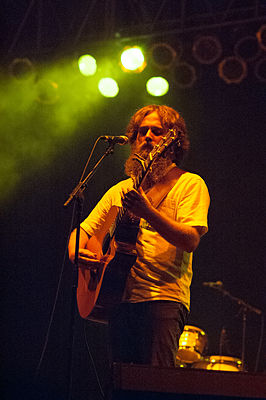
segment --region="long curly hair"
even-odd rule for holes
[[[171,129],[175,129],[179,132],[180,138],[180,147],[177,147],[174,149],[175,153],[175,157],[173,161],[178,165],[179,165],[189,150],[190,144],[185,121],[182,117],[177,111],[170,107],[165,105],[149,105],[140,109],[132,116],[128,125],[126,129],[126,135],[128,136],[130,145],[134,143],[137,137],[139,127],[146,116],[151,113],[155,111],[157,112],[162,126],[165,131]]]

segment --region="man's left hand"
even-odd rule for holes
[[[135,216],[146,219],[152,210],[152,206],[148,198],[141,187],[137,190],[133,189],[128,192],[123,196],[122,201],[122,205],[135,215]]]

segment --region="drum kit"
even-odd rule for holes
[[[201,329],[197,327],[189,325],[185,325],[184,330],[180,337],[179,342],[179,349],[177,355],[177,359],[176,366],[182,368],[187,368],[208,370],[215,371],[226,371],[237,372],[244,371],[241,359],[233,357],[218,355],[204,356],[204,353],[207,347],[207,343],[208,341],[206,333]]]
[[[262,317],[263,317],[262,311],[252,306],[241,299],[232,295],[230,292],[225,289],[222,281],[218,281],[214,282],[203,282],[203,286],[205,286],[220,292],[224,297],[228,297],[232,302],[236,303],[240,308],[239,314],[242,314],[242,346],[241,359],[239,358],[221,355],[223,351],[222,340],[222,335],[226,331],[221,331],[219,355],[215,355],[205,356],[205,352],[207,348],[207,335],[203,330],[197,327],[189,325],[185,325],[184,330],[179,339],[179,347],[176,359],[176,366],[178,367],[218,371],[247,372],[244,367],[245,351],[245,346],[246,326],[247,312],[252,312]],[[260,352],[260,351],[258,351],[255,369],[255,373],[257,370]],[[261,333],[260,344],[262,340],[262,335]],[[261,323],[263,327],[263,318]],[[262,328],[260,332],[264,332]]]

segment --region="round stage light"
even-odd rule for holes
[[[101,79],[98,84],[98,88],[101,94],[105,97],[107,97],[112,98],[117,96],[119,92],[119,88],[117,83],[114,79],[106,77]]]
[[[247,62],[249,61],[253,61],[258,58],[258,57],[260,53],[260,47],[256,37],[254,36],[246,36],[237,41],[237,42],[234,47],[234,52],[236,56],[236,57],[240,58]]]
[[[59,96],[58,85],[56,82],[46,79],[42,78],[36,84],[36,100],[40,103],[49,105],[54,104],[59,100]]]
[[[177,54],[174,48],[168,44],[166,43],[156,43],[154,44],[153,44],[150,50],[150,55],[151,61],[154,65],[156,67],[161,70],[170,68],[174,62],[177,56]],[[181,43],[179,49],[181,49]],[[181,50],[179,50],[180,52],[181,54]]]
[[[161,77],[152,77],[147,81],[146,86],[147,91],[150,95],[158,97],[161,96],[165,95],[168,92],[169,88],[169,84],[167,80],[165,78]]]
[[[34,75],[34,67],[31,61],[27,58],[17,58],[13,60],[9,66],[9,72],[16,80],[20,81],[27,80],[33,77]]]
[[[127,48],[123,51],[121,55],[121,59],[122,69],[127,72],[129,71],[140,72],[145,68],[146,64],[144,55],[140,47],[136,46],[128,48]]]
[[[221,56],[222,52],[222,47],[220,42],[216,36],[201,36],[194,42],[192,50],[194,56],[197,61],[202,64],[212,64],[217,61],[217,59]]]
[[[266,25],[262,25],[256,35],[258,42],[261,48],[265,51],[266,49]]]
[[[84,55],[80,57],[78,61],[78,66],[80,71],[82,75],[87,76],[91,76],[95,74],[97,70],[97,66],[96,59],[93,57],[89,55]]]
[[[173,70],[174,81],[177,86],[181,88],[188,88],[193,86],[197,79],[196,70],[194,66],[184,61],[183,61],[176,64]]]
[[[259,81],[265,83],[266,81],[266,57],[264,57],[257,62],[255,66],[255,75]]]
[[[226,58],[219,63],[218,68],[218,73],[221,79],[223,79],[227,84],[231,84],[233,83],[238,84],[242,82],[242,80],[246,78],[247,74],[247,66],[245,62],[241,58],[233,56]]]

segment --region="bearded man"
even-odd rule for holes
[[[96,270],[103,261],[99,255],[90,250],[89,241],[102,230],[106,230],[106,224],[110,226],[121,207],[127,211],[115,236],[117,254],[131,253],[134,257],[134,261],[128,273],[121,301],[113,307],[109,317],[109,326],[112,361],[168,367],[175,367],[176,363],[179,339],[187,320],[190,308],[190,288],[192,277],[192,256],[199,244],[201,236],[208,231],[207,218],[210,199],[206,185],[201,177],[183,170],[180,165],[189,148],[189,141],[185,121],[173,108],[163,105],[150,105],[140,109],[132,117],[126,131],[131,147],[131,154],[125,165],[125,172],[130,178],[122,181],[109,189],[87,218],[81,224],[79,255],[79,266]],[[174,148],[156,161],[138,189],[134,188],[133,184],[140,175],[143,167],[138,159],[146,159],[152,150],[171,129],[178,132],[180,141]],[[76,231],[73,231],[69,243],[69,259],[74,262]],[[132,228],[137,226],[136,234],[131,235]]]

